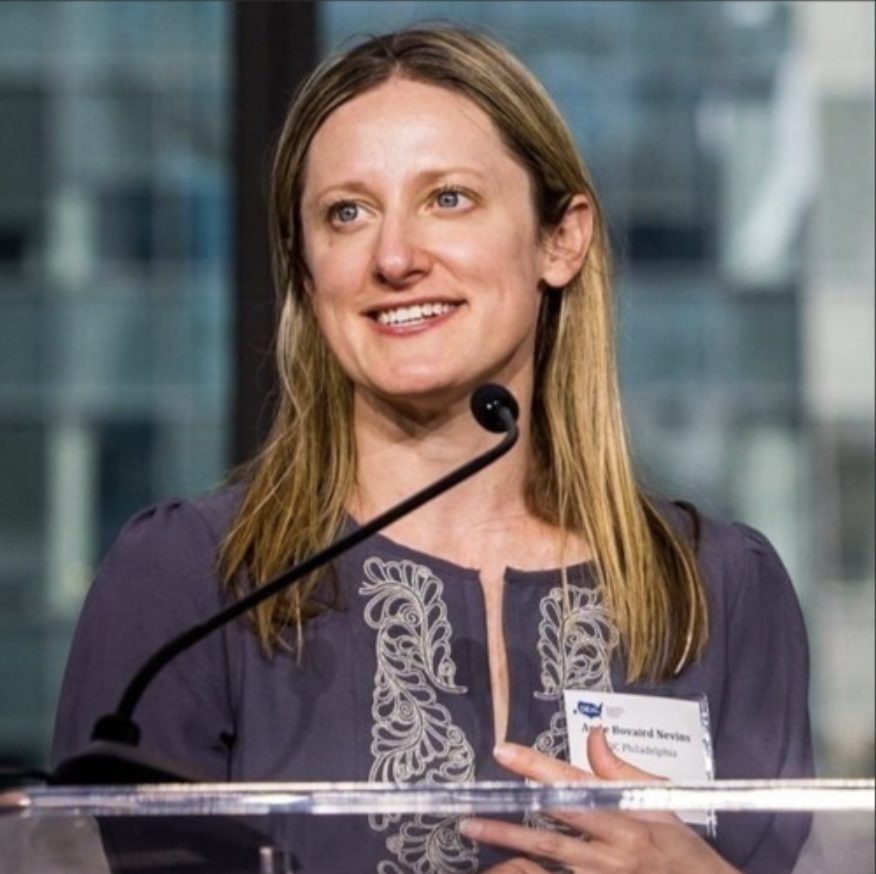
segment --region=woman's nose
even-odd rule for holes
[[[380,283],[388,286],[402,288],[406,287],[429,271],[431,260],[422,236],[424,228],[418,226],[416,217],[402,215],[384,215],[375,247],[373,265],[375,278]]]

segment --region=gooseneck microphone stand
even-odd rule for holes
[[[518,440],[517,418],[520,410],[512,394],[502,386],[486,384],[476,389],[471,398],[472,413],[481,426],[494,433],[504,433],[502,440],[493,447],[330,545],[322,551],[280,574],[203,622],[188,629],[157,650],[140,668],[126,688],[115,711],[98,719],[93,730],[90,743],[82,753],[61,763],[50,776],[49,782],[56,785],[87,785],[156,782],[187,782],[205,779],[181,767],[139,749],[140,731],[132,716],[141,697],[157,674],[174,658],[222,626],[331,561],[385,527],[486,467],[508,452]]]

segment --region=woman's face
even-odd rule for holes
[[[499,381],[526,397],[531,388],[540,282],[549,278],[534,211],[529,177],[501,141],[489,117],[467,98],[440,87],[396,78],[342,105],[328,117],[311,142],[306,165],[301,208],[306,260],[311,274],[310,292],[320,329],[359,394],[405,404],[446,404],[463,397],[484,380]]]

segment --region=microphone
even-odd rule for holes
[[[485,429],[494,433],[499,433],[516,431],[516,422],[519,415],[519,408],[515,398],[508,390],[499,385],[487,383],[480,386],[473,392],[470,403],[472,412],[478,423]]]
[[[205,778],[139,749],[140,731],[132,716],[141,697],[157,674],[174,658],[217,629],[331,561],[380,530],[488,466],[511,449],[519,437],[517,422],[519,407],[513,395],[505,388],[496,384],[483,384],[474,391],[470,400],[471,411],[477,422],[488,431],[505,435],[498,444],[331,544],[324,550],[281,573],[203,622],[188,629],[160,648],[143,664],[125,689],[115,712],[102,716],[95,725],[89,744],[83,752],[60,763],[50,776],[48,783],[55,785],[106,785],[131,783],[178,782],[208,782]]]

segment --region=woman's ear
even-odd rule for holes
[[[591,242],[593,231],[593,211],[589,200],[585,194],[576,194],[572,198],[560,222],[548,232],[543,243],[543,258],[541,278],[548,287],[561,288],[570,282],[582,267]]]

